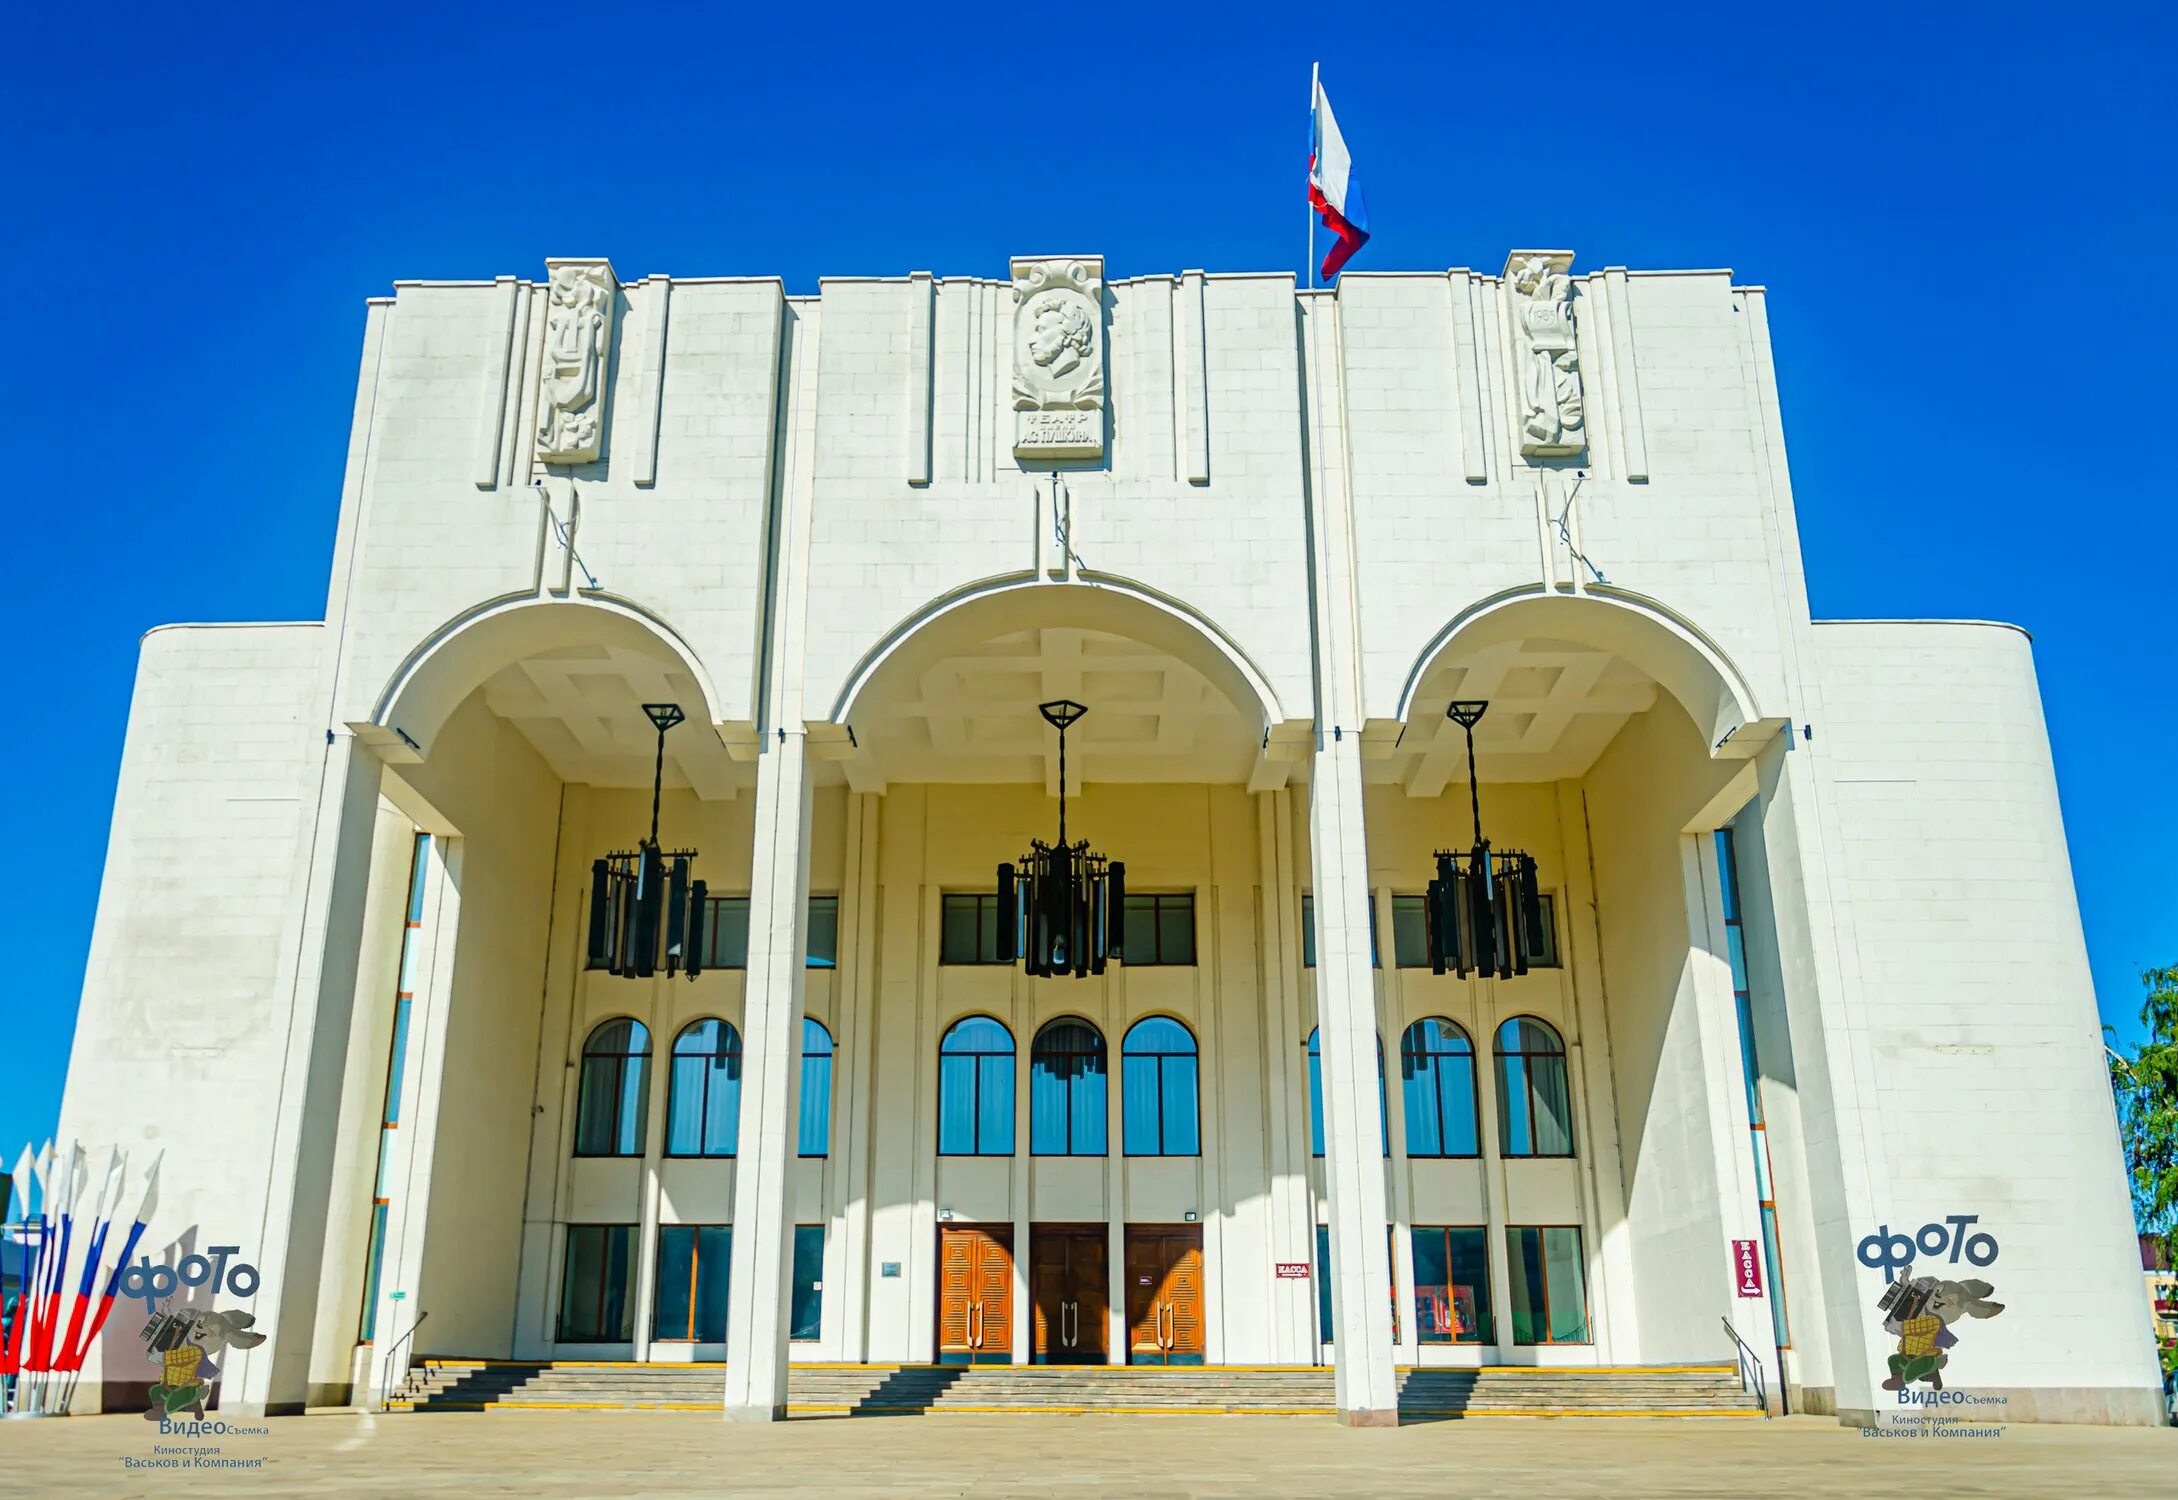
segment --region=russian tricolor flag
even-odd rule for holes
[[[1324,224],[1337,238],[1323,259],[1320,275],[1328,282],[1370,238],[1363,190],[1316,70],[1312,69],[1312,134],[1309,179],[1309,200]]]

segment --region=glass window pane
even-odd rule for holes
[[[731,1226],[703,1226],[698,1230],[694,1325],[696,1339],[707,1342],[722,1342],[726,1339],[731,1265]]]
[[[397,998],[384,1110],[384,1123],[395,1124],[399,1122],[402,1087],[405,1073],[405,1058],[412,1004],[408,997]]]
[[[1323,1096],[1320,1049],[1320,1031],[1311,1031],[1308,1044],[1309,1113],[1312,1155],[1322,1157],[1325,1153],[1323,1118]]]
[[[1014,1123],[1014,1059],[1010,1051],[1003,1056],[985,1056],[981,1058],[981,1095],[978,1106],[978,1153],[986,1155],[1010,1155],[1013,1151]]]
[[[1573,1153],[1565,1062],[1561,1054],[1530,1058],[1530,1073],[1534,1091],[1534,1128],[1537,1155],[1570,1157]]]
[[[559,1338],[563,1342],[597,1341],[598,1336],[597,1310],[599,1287],[603,1272],[603,1240],[601,1227],[576,1225],[568,1227],[565,1246]]]
[[[1162,1155],[1189,1156],[1199,1153],[1198,1117],[1199,1113],[1198,1060],[1193,1056],[1167,1056],[1160,1059],[1162,1071]]]
[[[821,1335],[821,1300],[825,1231],[823,1225],[797,1225],[794,1230],[790,1324],[790,1340],[815,1340]]]
[[[1127,1155],[1154,1155],[1159,1153],[1160,1128],[1159,1124],[1160,1092],[1157,1056],[1122,1056],[1123,1148]]]
[[[709,967],[724,969],[746,969],[747,963],[749,916],[749,897],[712,897],[710,903],[714,924],[709,947]]]
[[[632,1282],[633,1225],[605,1226],[605,1275],[602,1332],[611,1341],[631,1341],[633,1329],[633,1308],[628,1295]]]
[[[683,1225],[661,1225],[659,1229],[658,1258],[653,1318],[654,1337],[663,1340],[681,1340],[693,1337],[693,1283],[696,1266],[697,1234],[695,1227]]]
[[[411,885],[406,916],[409,922],[420,922],[423,915],[424,895],[428,866],[430,834],[418,834],[413,848]]]
[[[1444,1154],[1437,1090],[1436,1060],[1426,1054],[1416,1055],[1411,1049],[1403,1047],[1401,1064],[1407,1154],[1414,1157],[1436,1157]]]
[[[809,1051],[805,1046],[801,1063],[801,1083],[797,1153],[804,1157],[823,1157],[828,1154],[829,1122],[833,1060],[828,1051],[819,1054]]]
[[[668,1155],[696,1155],[701,1153],[705,1081],[708,1058],[683,1055],[676,1048],[669,1074],[668,1127],[665,1150]]]
[[[940,1058],[939,1081],[939,1150],[941,1154],[974,1154],[976,1149],[975,1099],[977,1064],[975,1058],[967,1056],[944,1056]]]
[[[1471,1157],[1479,1155],[1474,1063],[1471,1050],[1453,1055],[1439,1054],[1435,1059],[1440,1117],[1444,1154],[1449,1157]]]
[[[1536,1154],[1529,1095],[1527,1061],[1524,1057],[1501,1055],[1496,1059],[1501,1150],[1505,1156],[1530,1156]]]
[[[620,1087],[621,1093],[616,1152],[621,1155],[639,1155],[643,1154],[646,1131],[648,1095],[646,1072],[648,1057],[637,1056],[626,1059],[622,1069]]]
[[[1772,1313],[1774,1337],[1781,1347],[1789,1347],[1791,1343],[1785,1293],[1781,1279],[1781,1258],[1774,1205],[1766,1203],[1760,1209],[1765,1261],[1769,1277],[1769,1300]]]
[[[808,905],[805,966],[813,968],[834,968],[837,958],[839,907],[837,895],[810,896]]]
[[[358,1337],[361,1342],[372,1342],[375,1332],[375,1320],[385,1247],[388,1206],[385,1202],[374,1203],[367,1255],[367,1276]]]
[[[621,1058],[586,1056],[582,1059],[578,1097],[575,1151],[577,1155],[609,1155],[614,1147],[618,1086]]]
[[[1302,959],[1305,967],[1315,967],[1317,958],[1313,895],[1305,892],[1301,898],[1301,917]]]
[[[1002,1052],[1010,1055],[1013,1050],[1012,1036],[1003,1024],[988,1016],[970,1016],[956,1023],[946,1034],[940,1050],[950,1053]]]
[[[1494,1325],[1489,1283],[1487,1231],[1481,1227],[1448,1229],[1447,1234],[1453,1284],[1453,1305],[1461,1342],[1494,1343]]]
[[[1154,897],[1129,895],[1125,904],[1122,943],[1122,961],[1131,964],[1152,964],[1157,962],[1157,909]]]
[[[1072,1054],[1046,1048],[1032,1053],[1031,1082],[1031,1131],[1032,1153],[1042,1155],[1068,1154],[1071,1115],[1069,1082],[1075,1060]]]
[[[1090,1056],[1080,1059],[1069,1091],[1070,1109],[1071,1148],[1074,1154],[1100,1156],[1107,1152],[1108,1087],[1101,1056]]]
[[[946,964],[971,964],[981,961],[978,936],[978,896],[963,894],[947,894],[941,898],[941,949],[940,962]]]
[[[1533,1344],[1547,1341],[1548,1318],[1541,1235],[1535,1228],[1509,1227],[1506,1231],[1509,1286],[1514,1343]]]
[[[737,1150],[742,1058],[737,1048],[703,1060],[706,1071],[706,1102],[702,1153],[707,1156],[734,1156]]]
[[[1548,1282],[1549,1336],[1553,1343],[1585,1343],[1589,1341],[1585,1287],[1585,1270],[1579,1229],[1575,1227],[1543,1229],[1542,1234]]]
[[[1400,968],[1428,968],[1429,964],[1424,900],[1421,896],[1395,895],[1392,899],[1395,965]]]
[[[1425,1343],[1448,1343],[1456,1340],[1458,1323],[1453,1304],[1446,1231],[1440,1228],[1416,1226],[1411,1237],[1419,1341]]]
[[[1194,904],[1192,895],[1167,895],[1158,898],[1158,963],[1173,965],[1192,965],[1195,960]]]

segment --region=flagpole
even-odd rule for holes
[[[1308,289],[1314,289],[1315,261],[1314,249],[1316,222],[1316,215],[1313,202],[1303,199],[1307,222],[1307,252],[1304,266]],[[1315,168],[1314,158],[1316,150],[1314,110],[1319,88],[1320,62],[1312,62],[1311,83],[1311,97],[1309,111],[1311,122],[1311,173]]]

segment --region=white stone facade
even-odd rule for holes
[[[1506,274],[1352,274],[1316,293],[1283,274],[1114,277],[1096,255],[993,257],[1007,277],[830,279],[804,298],[769,280],[622,280],[602,259],[555,261],[543,282],[407,283],[371,304],[325,622],[165,629],[146,637],[62,1127],[88,1144],[168,1149],[155,1246],[239,1242],[261,1270],[262,1347],[233,1359],[224,1405],[273,1411],[380,1390],[414,1354],[724,1360],[730,1414],[776,1415],[789,1360],[923,1362],[938,1356],[938,1238],[947,1224],[1003,1227],[1014,1250],[1007,1358],[1034,1356],[1029,1251],[1037,1224],[1103,1225],[1117,1282],[1132,1225],[1200,1225],[1204,1357],[1212,1364],[1334,1364],[1347,1420],[1387,1420],[1401,1364],[1661,1364],[1730,1356],[1727,1320],[1795,1406],[1867,1421],[1893,1400],[1865,1236],[1972,1213],[2002,1246],[1986,1275],[2006,1312],[1963,1331],[1947,1384],[2004,1396],[2011,1419],[2153,1421],[2158,1389],[2049,750],[2025,636],[2002,625],[1810,620],[1762,291],[1717,272],[1570,271],[1570,252],[1522,251]],[[1131,891],[1193,898],[1193,963],[1131,964],[1084,982],[944,961],[944,897],[990,890],[995,865],[1049,832],[1061,783],[1033,703],[1067,695],[1092,706],[1065,782],[1073,826],[1128,865]],[[665,843],[696,848],[713,894],[749,897],[747,967],[646,983],[582,968],[591,860],[646,831],[652,740],[637,705],[669,699],[689,715],[666,741]],[[1401,965],[1398,913],[1471,829],[1464,747],[1443,715],[1450,697],[1491,700],[1478,740],[1486,831],[1538,859],[1560,962],[1505,981]],[[1031,1038],[1055,1016],[1088,1020],[1106,1041],[1109,1139],[1101,1156],[1031,1152]],[[1148,1015],[1179,1019],[1200,1046],[1199,1152],[1126,1155],[1121,1038]],[[940,1154],[939,1044],[971,1014],[1004,1022],[1016,1043],[1012,1153]],[[667,1155],[673,1039],[707,1016],[741,1036],[739,1147],[731,1160]],[[1399,1054],[1409,1025],[1450,1019],[1475,1048],[1475,1154],[1440,1160],[1414,1150]],[[1515,1016],[1545,1022],[1565,1044],[1571,1154],[1508,1155],[1491,1040]],[[631,1155],[574,1154],[584,1039],[614,1016],[648,1028],[647,1123]],[[654,1326],[662,1228],[734,1224],[727,1339],[672,1342]],[[1482,1230],[1491,1338],[1424,1341],[1413,1229]],[[569,1225],[633,1225],[627,1340],[562,1340]],[[1587,1299],[1580,1341],[1521,1341],[1508,1234],[1573,1229]],[[1745,990],[1778,1244],[1757,1296],[1737,1295],[1734,1243],[1765,1237],[1741,1053]],[[833,1038],[827,1154],[796,1154],[802,1018]],[[794,1225],[823,1229],[817,1336],[789,1337]],[[835,963],[807,968],[810,896],[837,899]],[[1104,1346],[1122,1361],[1132,1340],[1116,1283]],[[1323,1121],[1310,1120],[1310,1034],[1321,1034]],[[1370,1038],[1389,1072],[1388,1108],[1370,1102]],[[1740,876],[1724,890],[1715,834],[1729,827]],[[377,1300],[363,1309],[378,1199]]]

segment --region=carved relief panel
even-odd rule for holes
[[[619,284],[610,264],[601,260],[547,260],[548,280],[537,432],[537,458],[546,464],[580,464],[598,460],[603,448],[614,303]]]
[[[1015,259],[1011,261],[1015,305],[1013,386],[1017,456],[1022,460],[1101,457],[1104,451],[1105,359],[1101,256]]]
[[[1578,456],[1586,449],[1585,400],[1578,351],[1570,269],[1574,257],[1571,251],[1516,250],[1509,257],[1504,274],[1512,314],[1520,451],[1524,457]]]

